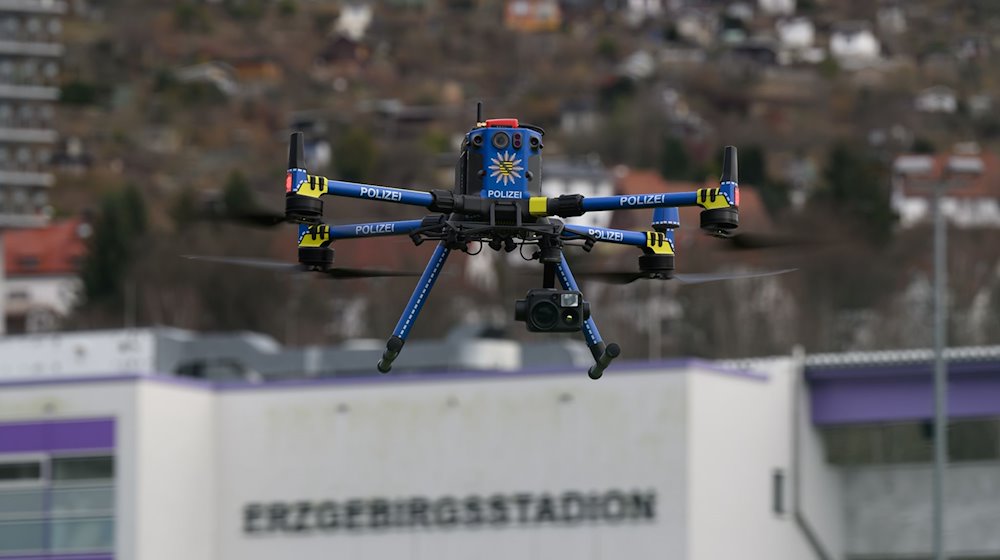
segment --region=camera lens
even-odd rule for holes
[[[530,314],[530,320],[535,327],[541,330],[548,330],[554,327],[559,319],[560,313],[556,305],[547,301],[538,301],[532,308]]]
[[[493,135],[492,139],[492,143],[495,148],[499,149],[503,149],[507,147],[510,141],[509,137],[506,133],[502,132],[498,132]]]
[[[483,137],[481,134],[477,134],[472,137],[472,142],[473,146],[478,147],[482,145],[483,141]]]

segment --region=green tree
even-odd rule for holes
[[[845,143],[841,142],[831,147],[823,175],[826,183],[826,190],[820,197],[822,201],[831,203],[833,209],[853,222],[875,242],[880,243],[889,240],[896,217],[891,207],[887,170],[885,164]]]
[[[340,136],[334,144],[334,166],[337,179],[349,181],[361,181],[370,176],[374,169],[377,158],[377,148],[373,139],[368,131],[362,128],[355,127],[348,130],[344,135]]]
[[[106,194],[101,201],[100,212],[95,222],[93,233],[89,240],[88,254],[82,265],[81,274],[85,298],[88,303],[120,302],[125,278],[146,229],[147,219],[145,204],[142,194],[135,185],[129,184],[122,189]]]
[[[239,170],[231,171],[223,188],[222,197],[223,206],[226,212],[231,214],[235,214],[252,211],[256,206],[254,199],[254,194],[245,177]]]
[[[664,138],[661,151],[660,164],[660,172],[663,177],[667,179],[678,180],[686,180],[690,179],[693,171],[693,165],[681,139],[671,136]]]

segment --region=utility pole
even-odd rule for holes
[[[934,460],[932,499],[932,535],[933,558],[937,560],[946,560],[945,524],[946,518],[945,504],[946,486],[945,479],[948,461],[948,371],[945,356],[947,341],[948,308],[947,295],[947,226],[943,208],[945,191],[961,176],[968,178],[980,175],[983,170],[982,159],[976,156],[950,156],[944,161],[939,176],[932,181],[933,243],[933,360],[934,424],[933,454]],[[901,176],[918,180],[934,176],[935,160],[928,156],[909,156],[905,162],[897,160],[895,171]]]
[[[946,283],[946,232],[945,219],[941,208],[946,178],[942,178],[935,186],[933,207],[934,217],[934,288],[933,292],[934,354],[934,446],[933,516],[933,548],[935,560],[946,560],[944,532],[944,477],[947,466],[948,437],[947,424],[947,368],[944,358],[947,334]]]

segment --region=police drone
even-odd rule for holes
[[[621,351],[618,343],[605,344],[573,272],[562,251],[566,245],[578,245],[588,252],[599,242],[639,248],[637,271],[585,271],[580,277],[625,284],[639,279],[674,280],[691,283],[782,274],[788,270],[729,275],[675,273],[674,230],[680,226],[679,207],[701,207],[700,228],[712,236],[732,238],[739,222],[740,197],[737,174],[737,148],[725,147],[720,185],[687,192],[588,197],[576,193],[547,198],[542,192],[543,129],[512,118],[483,119],[480,103],[475,126],[465,135],[456,168],[454,189],[423,191],[335,180],[309,173],[304,162],[303,134],[295,131],[290,138],[284,215],[262,214],[245,217],[254,223],[298,223],[298,265],[251,259],[188,256],[192,258],[244,265],[305,270],[343,279],[417,274],[398,271],[334,267],[334,241],[365,237],[408,236],[416,246],[431,240],[437,244],[377,364],[378,372],[388,373],[402,349],[452,251],[476,254],[485,246],[497,252],[531,249],[530,260],[537,260],[542,268],[542,287],[529,290],[524,298],[515,302],[514,317],[532,332],[582,332],[595,361],[587,374],[597,380]],[[324,197],[334,196],[421,207],[432,212],[419,219],[339,225],[322,224]],[[635,231],[569,224],[561,220],[590,212],[653,209],[649,231]]]

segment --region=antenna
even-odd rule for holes
[[[482,120],[482,109],[483,105],[482,101],[478,101],[477,104],[477,112],[476,123],[484,122]]]

